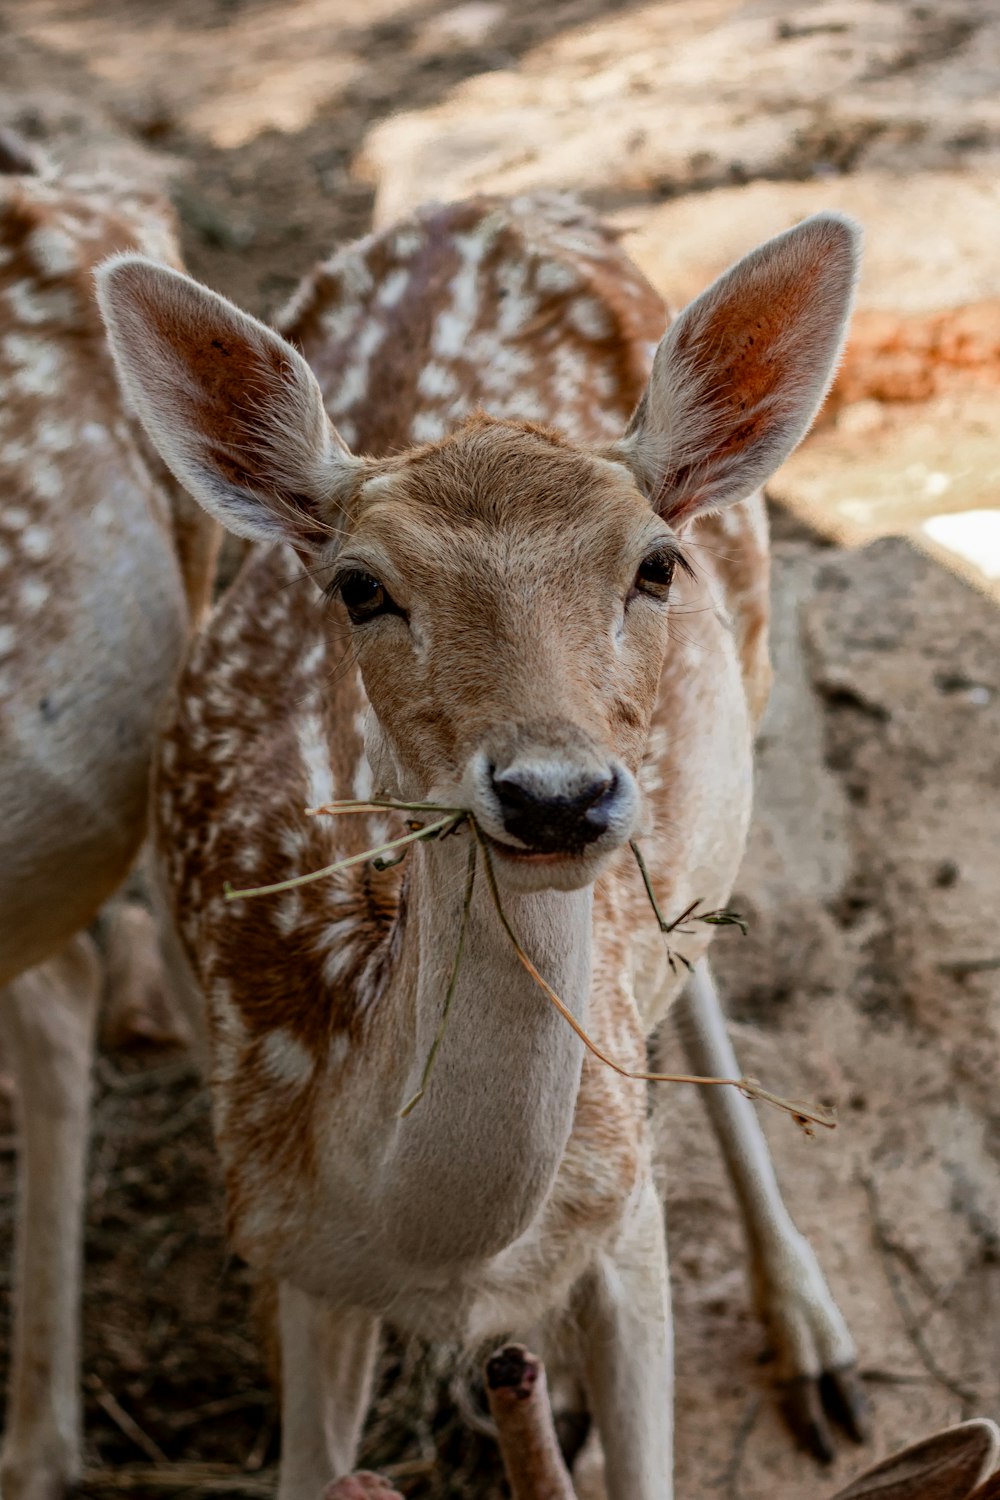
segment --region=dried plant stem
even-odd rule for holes
[[[260,887],[235,890],[227,882],[225,888],[225,900],[233,900],[277,893],[298,887],[327,877],[340,871],[411,844],[420,840],[433,838],[456,826],[466,815],[450,814],[435,823],[412,831],[401,837],[374,848],[336,862],[315,872]]]
[[[689,1075],[674,1075],[630,1070],[617,1063],[593,1041],[563,1001],[545,980],[522,948],[503,909],[489,850],[476,824],[473,820],[470,825],[483,853],[487,883],[499,918],[521,964],[592,1054],[621,1077],[637,1081],[683,1083],[698,1085],[735,1087],[747,1097],[771,1104],[789,1113],[797,1123],[807,1129],[812,1124],[834,1129],[836,1121],[824,1111],[793,1101],[788,1101],[760,1087],[756,1080],[745,1077],[734,1079]]]
[[[305,810],[312,816],[384,811],[442,814],[429,825],[412,824],[408,834],[314,872],[269,885],[234,891],[227,882],[224,896],[229,900],[273,894],[301,886],[395,851],[405,854],[413,843],[445,836],[467,821],[472,835],[459,935],[440,1022],[423,1070],[419,1089],[401,1110],[401,1117],[407,1116],[424,1096],[451,1013],[470,915],[478,850],[482,852],[488,888],[498,916],[520,963],[590,1052],[619,1076],[635,1081],[675,1083],[736,1088],[749,1099],[767,1103],[790,1114],[807,1135],[812,1135],[814,1124],[831,1130],[836,1124],[835,1117],[818,1107],[788,1100],[763,1088],[757,1080],[746,1076],[737,1079],[634,1071],[621,1066],[595,1043],[524,952],[504,910],[488,844],[471,811],[424,802],[406,803],[379,798],[364,800],[343,799]],[[721,909],[698,915],[696,901],[671,923],[660,912],[646,864],[635,841],[630,842],[648,897],[661,932],[665,934],[680,930],[687,919],[718,925],[738,925],[745,934],[746,924],[736,913]],[[396,860],[375,865],[383,869]],[[677,955],[689,969],[689,961]]]
[[[439,1025],[426,1060],[418,1090],[400,1111],[400,1119],[408,1116],[424,1095],[429,1082],[450,1015],[454,998],[469,919],[476,871],[477,839],[470,839],[465,890],[459,934],[448,985],[445,1002]]]

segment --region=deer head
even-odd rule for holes
[[[477,415],[440,441],[385,458],[351,455],[327,418],[316,381],[302,357],[278,335],[186,277],[133,255],[118,256],[99,271],[99,294],[124,387],[167,465],[203,506],[237,535],[292,544],[335,606],[345,611],[372,710],[366,746],[376,784],[391,794],[467,808],[491,841],[499,874],[518,890],[585,887],[635,831],[641,810],[637,778],[666,651],[672,594],[681,575],[693,573],[684,540],[696,516],[751,495],[799,442],[826,392],[842,345],[855,277],[858,232],[843,218],[820,214],[762,246],[731,269],[678,317],[657,349],[648,387],[622,439],[600,452],[582,451],[545,428]]]

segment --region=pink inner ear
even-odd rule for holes
[[[692,400],[711,409],[714,417],[696,458],[688,454],[664,473],[652,502],[672,524],[682,524],[711,501],[720,469],[748,448],[766,446],[806,393],[829,352],[831,326],[820,284],[829,264],[822,245],[811,256],[801,253],[779,262],[755,266],[747,277],[735,280],[725,293],[678,329],[675,355],[692,370]]]

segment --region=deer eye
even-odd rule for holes
[[[337,582],[337,589],[353,623],[363,623],[382,613],[399,611],[380,582],[370,574],[360,571],[352,571],[342,576]]]
[[[636,576],[635,589],[654,598],[665,599],[672,583],[678,559],[674,553],[666,551],[660,551],[648,555],[640,565]]]

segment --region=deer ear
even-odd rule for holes
[[[762,245],[731,268],[677,317],[657,348],[649,384],[622,440],[606,455],[626,464],[657,511],[671,524],[681,526],[698,514],[746,498],[770,476],[804,436],[831,383],[843,344],[852,301],[860,247],[859,227],[837,214],[819,214]]]
[[[187,276],[128,253],[107,261],[97,272],[98,295],[123,390],[165,463],[194,498],[229,530],[257,541],[287,540],[305,551],[318,551],[328,540],[366,465],[349,454],[327,417],[318,385],[305,360],[277,334]]]

